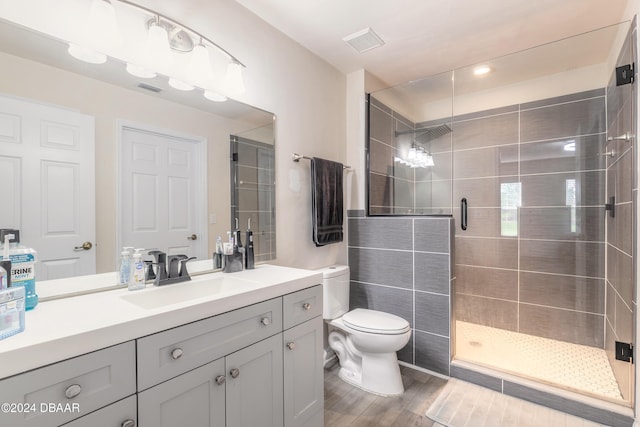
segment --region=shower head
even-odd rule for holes
[[[432,140],[436,139],[447,134],[451,132],[451,128],[446,124],[436,125],[437,126],[427,127],[421,128],[407,131],[395,132],[396,137],[400,135],[409,134],[414,134],[414,139],[423,138],[424,136],[424,142],[428,142]]]

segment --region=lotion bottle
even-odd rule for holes
[[[131,291],[145,288],[145,267],[144,263],[142,259],[141,249],[137,249],[133,256],[133,270],[131,275],[131,279],[129,283],[128,289]]]

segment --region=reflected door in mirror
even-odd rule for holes
[[[36,268],[37,280],[55,279],[95,273],[96,266],[95,251],[92,246],[95,241],[95,201],[94,118],[65,109],[10,97],[0,96],[0,211],[0,228],[15,228],[21,231],[21,244],[37,251],[39,261]],[[86,242],[91,243],[89,249],[75,250]]]
[[[122,131],[121,180],[121,245],[137,248],[157,249],[170,254],[184,254],[190,257],[195,256],[201,259],[207,258],[206,245],[206,228],[199,219],[201,212],[205,212],[206,196],[203,191],[198,191],[201,182],[206,176],[205,166],[206,156],[201,154],[202,146],[206,144],[206,140],[197,140],[125,126]]]

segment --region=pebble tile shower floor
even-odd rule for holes
[[[456,321],[456,358],[483,365],[560,386],[572,390],[621,402],[622,398],[607,357],[603,349],[569,343],[465,322]]]

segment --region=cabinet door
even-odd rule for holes
[[[226,368],[227,382],[226,386],[227,410],[227,427],[283,427],[283,383],[282,350],[282,334],[279,334],[226,356]]]
[[[315,318],[283,332],[284,334],[284,405],[285,427],[308,427],[313,425],[323,426],[324,383],[322,335],[323,331],[322,318],[319,316]]]
[[[219,377],[224,375],[224,359],[219,359],[215,361],[146,390],[138,394],[138,427],[225,427],[225,386],[223,380],[217,381]]]
[[[64,425],[64,427],[135,427],[137,415],[136,406],[136,396],[134,395],[94,412]]]

